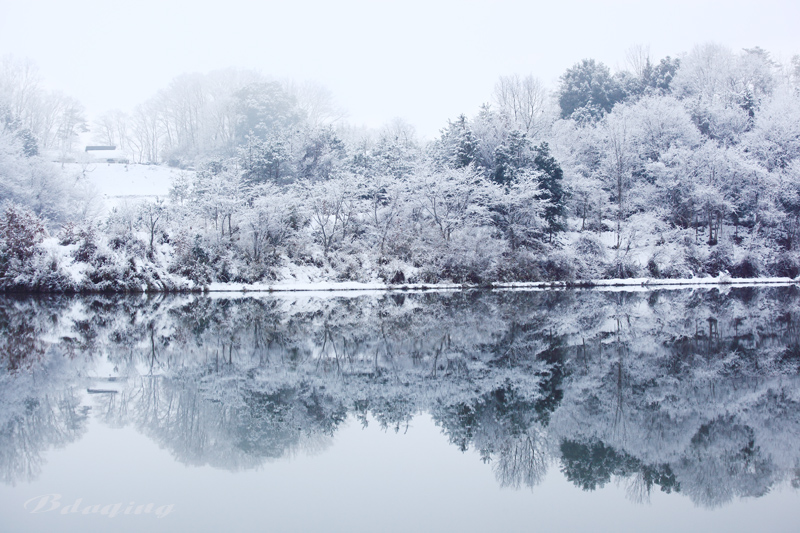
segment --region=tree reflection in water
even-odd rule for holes
[[[0,366],[0,473],[5,484],[32,478],[42,469],[42,451],[71,442],[85,434],[90,404],[94,416],[114,426],[131,424],[185,463],[243,471],[298,452],[322,451],[350,415],[365,425],[374,420],[387,430],[400,431],[420,412],[429,412],[451,444],[464,451],[474,449],[492,468],[502,487],[535,487],[556,465],[568,480],[584,490],[597,490],[613,479],[625,481],[631,499],[644,502],[653,490],[685,494],[696,504],[715,508],[737,497],[760,497],[782,482],[800,485],[800,380],[800,342],[798,335],[800,291],[794,287],[695,289],[635,292],[574,291],[409,293],[320,298],[302,294],[245,298],[213,298],[197,296],[102,297],[0,300]],[[86,395],[100,377],[99,367],[115,375],[114,393]]]

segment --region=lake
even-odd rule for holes
[[[0,297],[0,527],[4,532],[67,531],[602,531],[796,531],[800,505],[800,288],[790,286],[631,290],[540,290],[175,295]]]

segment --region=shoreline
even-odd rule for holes
[[[269,284],[213,283],[202,289],[206,293],[265,293],[312,292],[414,291],[471,290],[481,289],[490,290],[521,290],[626,288],[637,289],[676,287],[687,288],[693,286],[782,286],[800,284],[800,279],[784,278],[731,278],[724,276],[715,278],[659,279],[647,278],[609,279],[569,281],[517,282],[499,282],[474,285],[451,283],[429,284],[421,283],[396,285],[379,283],[347,282],[306,282]]]
[[[377,282],[347,282],[331,281],[260,283],[237,283],[215,282],[202,286],[194,285],[191,281],[187,287],[168,289],[143,286],[138,290],[134,289],[117,291],[113,290],[48,291],[32,290],[4,290],[0,294],[21,296],[36,295],[79,295],[102,294],[106,295],[143,294],[207,294],[211,295],[232,294],[276,294],[299,293],[349,294],[374,292],[415,292],[481,290],[513,291],[518,290],[563,290],[574,289],[642,291],[658,289],[672,289],[710,287],[780,286],[800,285],[800,278],[777,277],[763,278],[731,278],[727,276],[718,277],[667,279],[643,278],[579,280],[573,281],[507,282],[497,282],[473,285],[454,283],[424,283],[388,284]]]

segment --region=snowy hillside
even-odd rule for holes
[[[172,180],[181,173],[194,174],[193,172],[157,165],[125,164],[92,163],[87,165],[78,163],[69,163],[64,165],[65,170],[69,175],[83,176],[90,185],[95,188],[103,203],[103,212],[108,213],[112,208],[125,203],[131,204],[146,199],[167,198]]]

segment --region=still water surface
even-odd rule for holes
[[[796,287],[732,288],[632,292],[546,291],[351,294],[346,296],[305,294],[250,297],[159,296],[0,299],[0,531],[797,531],[800,514],[800,293]]]

